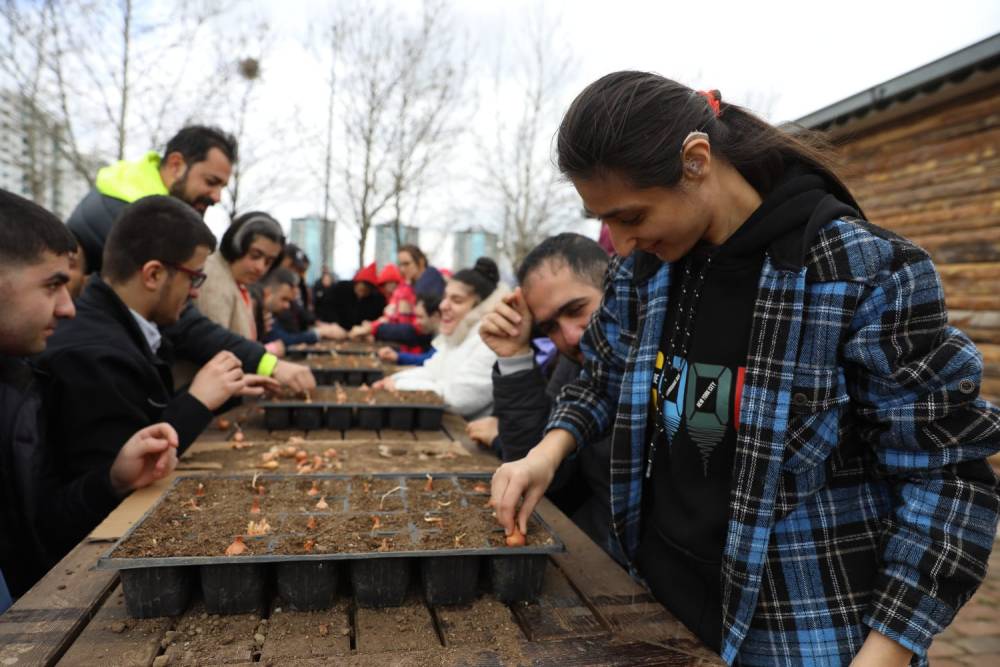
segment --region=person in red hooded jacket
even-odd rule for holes
[[[377,280],[379,288],[389,301],[381,316],[373,321],[365,321],[353,327],[348,335],[353,339],[363,339],[376,334],[380,324],[407,324],[413,327],[416,323],[415,308],[416,296],[411,286],[403,280],[401,273],[394,264],[388,263],[379,274]]]

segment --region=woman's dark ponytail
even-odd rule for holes
[[[724,158],[764,197],[780,179],[789,161],[800,161],[823,175],[842,201],[857,206],[847,188],[836,174],[837,162],[832,149],[820,134],[797,128],[794,132],[775,127],[742,107],[724,102],[718,90],[699,92],[656,74],[634,71],[623,71],[607,75],[589,85],[573,102],[563,118],[557,137],[558,166],[568,178],[586,180],[611,171],[625,178],[638,188],[675,186],[682,177],[681,152],[684,139],[693,130],[708,134],[713,154]]]

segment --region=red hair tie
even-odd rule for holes
[[[716,90],[712,90],[708,91],[702,90],[701,91],[697,91],[699,95],[703,96],[707,101],[715,117],[719,117],[721,113],[720,102],[720,93]]]

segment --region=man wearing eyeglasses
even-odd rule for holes
[[[77,317],[60,324],[37,364],[49,376],[45,396],[49,439],[57,446],[60,474],[69,479],[111,463],[120,444],[138,429],[162,420],[177,431],[180,454],[212,420],[212,412],[234,395],[260,395],[266,387],[277,388],[274,380],[244,373],[239,359],[229,351],[221,351],[200,369],[187,389],[175,393],[171,369],[174,349],[159,329],[177,321],[186,304],[205,280],[204,263],[215,247],[215,238],[196,211],[174,197],[156,196],[140,199],[122,212],[105,244],[101,274],[92,276],[76,305]]]

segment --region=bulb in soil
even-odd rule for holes
[[[198,511],[202,511],[204,509],[198,505],[196,500],[195,498],[191,498],[188,503],[191,509]]]
[[[258,496],[262,496],[266,493],[265,485],[261,484],[256,486],[256,491]]]
[[[263,518],[257,522],[251,521],[248,522],[246,531],[249,536],[259,536],[264,535],[270,532],[271,528],[266,518]]]
[[[380,517],[376,516],[371,516],[372,524],[372,530],[373,532],[381,528],[381,521]]]
[[[232,543],[226,548],[225,553],[226,556],[231,556],[243,554],[247,551],[247,547],[244,542],[242,536],[237,536]]]
[[[218,429],[224,431],[228,431],[231,426],[231,420],[221,417],[216,420],[216,425]]]
[[[305,474],[313,472],[313,468],[311,464],[307,463],[299,465],[297,469],[297,474]]]
[[[433,492],[433,477],[428,473],[426,476],[427,480],[423,488],[425,492]]]
[[[307,530],[315,530],[317,526],[317,521],[315,516],[311,516],[307,522],[306,526]]]
[[[235,442],[240,443],[244,442],[245,436],[242,430],[238,430],[233,434],[231,439]]]
[[[278,461],[272,459],[268,461],[261,463],[258,467],[269,470],[276,470],[279,466]]]
[[[318,482],[313,480],[311,488],[307,492],[307,496],[314,496],[319,494],[320,490],[318,487]]]
[[[195,496],[202,497],[205,495],[205,488],[203,483],[198,483],[195,493]]]
[[[489,493],[489,488],[484,482],[479,482],[473,486],[473,491],[476,493],[483,493],[481,494]]]
[[[390,550],[389,541],[388,543],[388,538],[383,538],[380,545],[377,550],[379,552],[386,552]]]
[[[308,553],[312,552],[315,545],[315,540],[311,539],[307,539],[303,544],[303,550]]]
[[[300,463],[304,461],[308,458],[308,453],[304,450],[300,449],[296,451],[295,456],[296,461]]]
[[[507,547],[520,547],[525,545],[526,540],[525,535],[521,533],[519,529],[515,526],[514,530],[510,535],[506,536],[505,540]]]
[[[333,448],[327,448],[329,449],[325,450],[324,455],[325,456],[329,458],[336,458],[338,455],[337,450]]]
[[[269,452],[262,453],[261,457],[262,463],[267,463],[275,460],[276,456],[275,452]]]
[[[315,455],[312,460],[312,464],[313,468],[318,470],[323,467],[323,458],[319,455]]]
[[[321,510],[325,510],[329,508],[328,504],[325,500],[325,496],[320,498],[320,499],[315,506],[315,508]]]
[[[259,499],[256,495],[253,499],[252,504],[250,511],[251,514],[260,514],[261,510],[259,502]]]
[[[293,435],[288,438],[287,444],[296,446],[300,446],[306,442],[305,438],[301,436]]]
[[[288,445],[283,450],[283,456],[289,458],[294,457],[299,448],[293,445]]]

